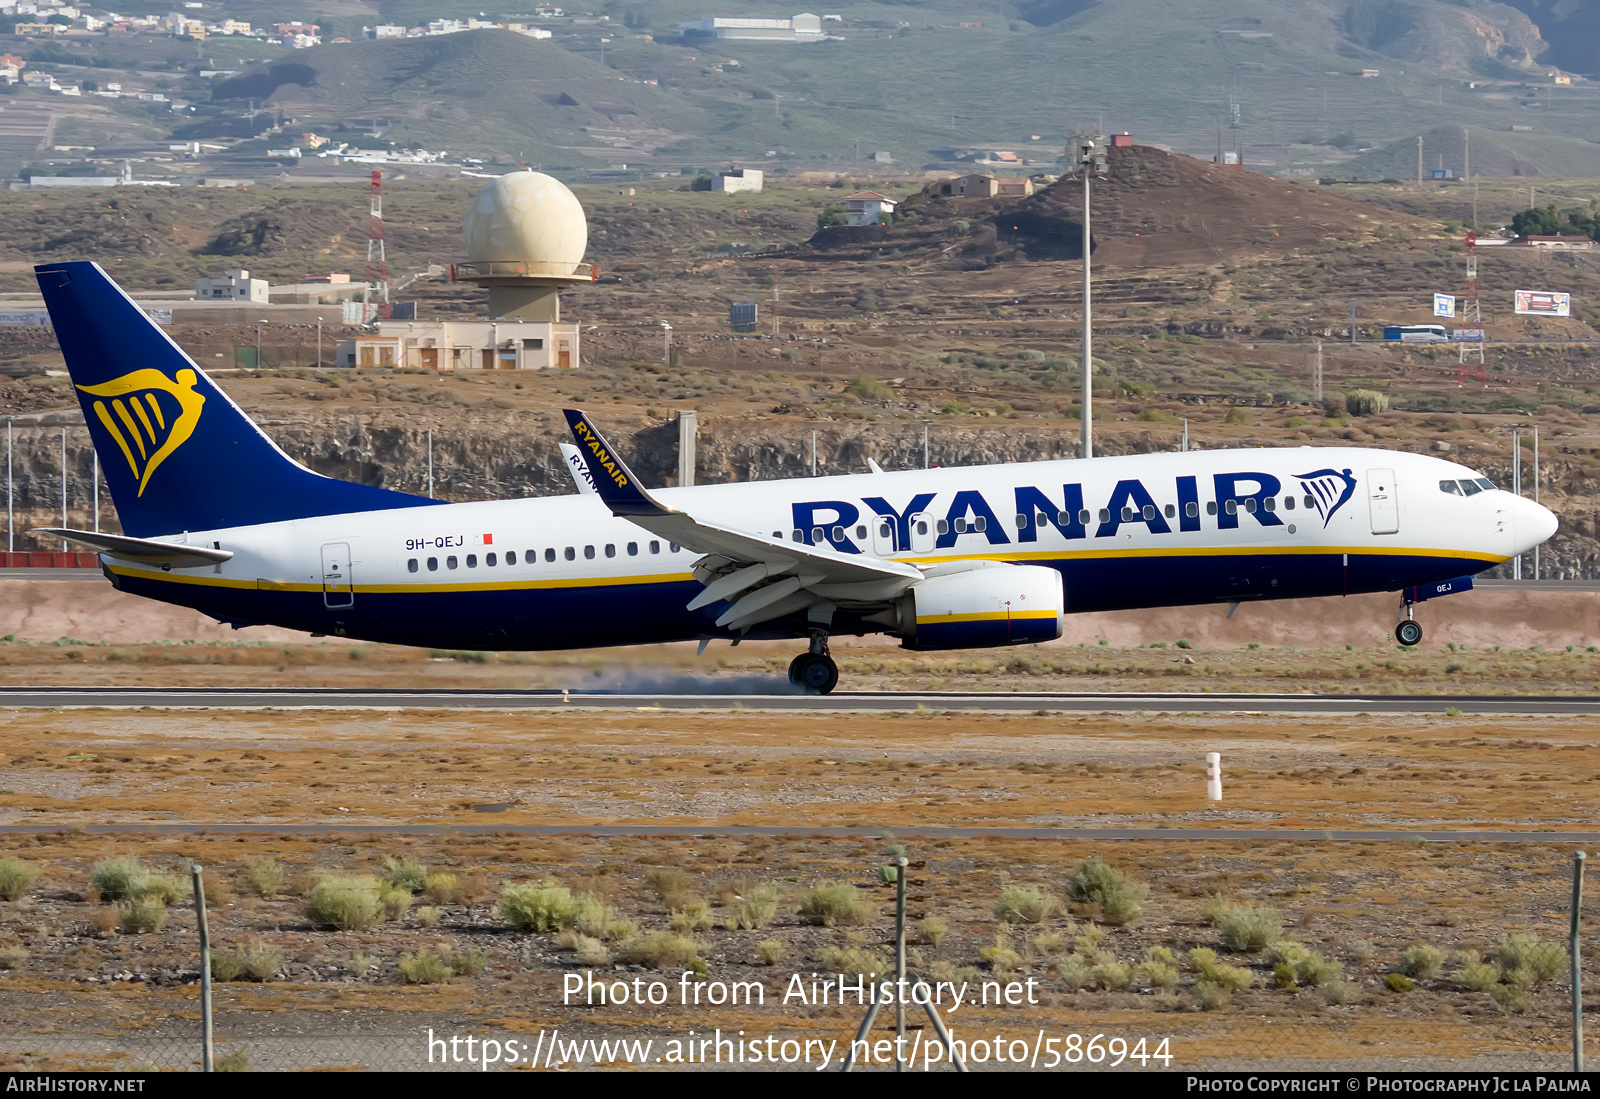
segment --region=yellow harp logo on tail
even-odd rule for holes
[[[155,369],[140,369],[108,382],[93,386],[76,386],[81,391],[97,398],[93,406],[96,416],[123,453],[137,482],[140,497],[153,473],[169,455],[190,438],[197,424],[206,398],[193,390],[198,380],[194,369],[179,370],[174,381]]]

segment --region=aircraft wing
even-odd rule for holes
[[[717,625],[744,630],[769,619],[835,602],[878,603],[890,601],[923,576],[921,570],[909,564],[787,541],[702,520],[686,512],[669,508],[650,494],[582,411],[569,409],[564,412],[596,491],[612,513],[703,556],[694,570],[706,589],[688,605],[691,610],[727,599],[734,605],[718,619]]]
[[[46,534],[90,547],[96,550],[143,563],[182,568],[216,565],[231,559],[234,555],[232,551],[201,545],[169,542],[63,528],[35,528],[33,533]]]

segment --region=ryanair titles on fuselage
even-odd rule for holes
[[[1120,479],[1096,515],[1086,508],[1082,483],[1063,484],[1059,497],[1035,486],[1017,486],[1013,491],[1017,543],[1037,542],[1043,527],[1053,527],[1064,539],[1111,538],[1125,525],[1142,525],[1153,535],[1186,532],[1202,530],[1199,479],[1194,476],[1178,476],[1174,482],[1176,504],[1170,511],[1162,506],[1139,478]],[[912,544],[911,522],[918,514],[940,520],[934,549],[953,548],[961,534],[983,534],[991,546],[1013,543],[990,500],[977,490],[956,491],[943,516],[928,516],[926,510],[939,494],[922,491],[899,509],[882,496],[861,497],[872,517],[893,520],[897,546]],[[1265,527],[1284,525],[1286,519],[1276,511],[1276,500],[1285,489],[1281,478],[1265,472],[1231,472],[1211,475],[1217,529],[1237,529],[1244,515]],[[848,500],[819,500],[792,503],[792,527],[809,539],[813,530],[822,530],[824,539],[841,553],[863,553],[852,537],[854,527],[863,517],[862,509]],[[1325,527],[1354,494],[1357,482],[1350,469],[1325,468],[1295,475],[1298,489]]]

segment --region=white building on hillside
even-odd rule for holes
[[[794,42],[815,42],[825,39],[820,16],[808,13],[803,13],[786,19],[747,17],[716,17],[678,24],[680,37],[687,39],[719,39],[753,41]]]
[[[201,278],[196,281],[195,301],[230,301],[266,304],[269,300],[269,285],[267,280],[250,278],[247,269],[229,270],[222,279]]]
[[[850,196],[846,200],[847,224],[851,226],[867,226],[879,224],[883,216],[892,216],[896,206],[894,201],[874,192],[861,192]]]
[[[729,193],[742,192],[762,192],[764,182],[764,174],[761,170],[747,169],[733,169],[725,173],[719,173],[713,176],[712,189]]]

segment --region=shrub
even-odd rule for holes
[[[239,980],[261,982],[270,981],[279,971],[282,961],[281,953],[263,940],[253,939],[236,951],[215,951],[211,957],[212,978],[221,981],[234,981]]]
[[[156,896],[137,896],[118,906],[120,929],[126,933],[146,933],[160,930],[164,924],[168,913],[166,903]]]
[[[1292,987],[1300,985],[1315,987],[1341,976],[1341,966],[1337,961],[1329,960],[1299,943],[1280,941],[1269,946],[1270,954],[1276,964],[1274,972],[1281,987]]]
[[[939,947],[949,931],[949,925],[937,916],[926,916],[918,925],[922,940],[935,948]]]
[[[617,959],[626,964],[642,965],[648,968],[692,968],[699,961],[698,944],[691,937],[670,931],[651,931],[633,934],[623,941],[617,951]]]
[[[240,880],[247,890],[258,896],[265,897],[276,895],[282,885],[285,875],[283,867],[274,859],[267,858],[253,860],[247,863],[240,873]]]
[[[412,894],[422,891],[427,875],[427,867],[404,856],[398,858],[388,857],[385,861],[387,869],[385,880],[392,886]]]
[[[869,979],[875,975],[893,975],[893,962],[882,952],[857,944],[851,944],[843,947],[824,947],[817,952],[818,960],[827,971],[847,975],[856,975]]]
[[[466,898],[466,889],[458,875],[446,872],[436,872],[425,875],[422,889],[428,900],[437,905],[465,903]]]
[[[1179,971],[1175,965],[1167,962],[1147,960],[1138,969],[1138,979],[1148,987],[1166,990],[1175,987],[1179,980]]]
[[[102,900],[111,902],[127,900],[143,892],[150,882],[151,873],[134,857],[112,857],[96,863],[91,871],[91,882]]]
[[[1101,919],[1106,923],[1119,926],[1131,923],[1139,917],[1147,890],[1143,885],[1135,882],[1097,856],[1084,863],[1067,882],[1067,898],[1077,903],[1091,903],[1099,905]]]
[[[213,1066],[215,1072],[249,1072],[249,1052],[240,1050],[214,1059]]]
[[[785,944],[776,939],[769,938],[758,943],[756,948],[758,956],[764,965],[775,966],[781,963],[787,952]]]
[[[438,923],[442,915],[441,909],[433,906],[425,906],[416,910],[416,918],[420,926],[427,928],[432,928]]]
[[[1275,909],[1255,906],[1236,906],[1230,908],[1222,914],[1218,924],[1223,944],[1229,950],[1237,952],[1252,952],[1261,950],[1282,937],[1282,917]]]
[[[1389,400],[1384,394],[1374,391],[1362,389],[1354,389],[1345,394],[1344,401],[1349,413],[1354,416],[1363,416],[1379,414],[1389,410]]]
[[[1254,978],[1250,970],[1220,962],[1215,952],[1206,948],[1196,948],[1189,952],[1188,959],[1198,973],[1199,983],[1216,985],[1230,992],[1248,988],[1253,984]]]
[[[1112,991],[1123,991],[1131,985],[1135,974],[1134,968],[1127,964],[1113,961],[1100,964],[1094,967],[1093,974],[1096,981],[1102,988]]]
[[[1020,954],[1012,947],[1009,936],[1003,928],[996,933],[993,943],[989,946],[981,947],[978,952],[981,958],[988,963],[995,975],[1003,979],[1016,972],[1023,960]]]
[[[1360,987],[1355,983],[1341,978],[1326,981],[1320,987],[1320,991],[1325,1003],[1331,1006],[1341,1006],[1352,1002],[1360,995]]]
[[[380,881],[369,876],[331,875],[318,876],[306,897],[305,910],[308,919],[318,927],[344,931],[365,929],[377,925],[383,916],[384,904]]]
[[[26,947],[16,944],[0,947],[0,970],[10,970],[18,968],[27,962],[31,954]]]
[[[668,905],[676,906],[675,899],[689,892],[690,888],[690,878],[686,872],[676,867],[652,868],[645,873],[646,881]]]
[[[1397,993],[1407,993],[1415,989],[1415,982],[1403,973],[1393,972],[1386,975],[1384,979],[1384,985],[1389,991]]]
[[[508,886],[503,889],[499,907],[500,915],[515,928],[524,931],[545,932],[570,926],[576,914],[577,902],[568,889],[549,878],[537,882]]]
[[[163,905],[169,905],[187,896],[192,895],[192,886],[179,878],[152,874],[147,879],[143,887],[135,894],[136,898],[155,898],[160,900]]]
[[[1491,998],[1498,1008],[1506,1013],[1517,1014],[1527,1013],[1531,1006],[1531,999],[1526,988],[1513,984],[1499,984],[1489,990]]]
[[[472,976],[482,971],[487,961],[487,952],[478,947],[461,952],[448,949],[402,954],[397,965],[405,983],[412,984],[442,983],[458,976]]]
[[[1068,990],[1076,990],[1084,988],[1093,977],[1093,971],[1082,959],[1075,955],[1057,962],[1056,969],[1059,978]]]
[[[753,930],[768,927],[775,918],[781,894],[775,885],[761,885],[743,892],[728,908],[725,918],[725,925],[732,930]]]
[[[1213,1011],[1225,1006],[1231,998],[1231,990],[1226,987],[1210,982],[1203,981],[1196,984],[1191,991],[1197,1005],[1203,1011]]]
[[[1066,938],[1061,932],[1040,932],[1030,938],[1030,943],[1034,951],[1044,955],[1051,956],[1059,955],[1066,952]]]
[[[1009,923],[1018,921],[1033,924],[1042,923],[1052,912],[1056,904],[1055,897],[1047,891],[1028,886],[1009,885],[1002,890],[993,910],[995,919]]]
[[[1254,423],[1254,416],[1251,410],[1243,406],[1233,406],[1225,416],[1225,423],[1229,425],[1250,425]]]
[[[1438,974],[1446,959],[1445,951],[1427,944],[1417,943],[1408,948],[1400,955],[1400,971],[1408,977],[1424,979],[1432,978]]]
[[[1542,943],[1536,933],[1521,933],[1508,936],[1496,948],[1495,959],[1510,981],[1515,976],[1517,984],[1534,985],[1550,980],[1568,969],[1568,957],[1564,946],[1552,943]]]
[[[596,938],[607,939],[624,937],[635,929],[632,923],[622,918],[613,907],[594,894],[585,893],[578,896],[575,901],[571,924],[579,932]]]
[[[1487,962],[1477,961],[1469,961],[1450,977],[1451,982],[1466,990],[1480,992],[1488,991],[1500,983],[1503,973],[1499,966]]]
[[[20,900],[30,891],[40,875],[40,869],[34,864],[14,857],[0,858],[0,898],[12,902]]]
[[[695,898],[684,902],[683,907],[672,910],[669,914],[669,923],[673,930],[683,934],[688,934],[696,930],[709,929],[714,926],[714,920],[710,913],[710,904],[703,899]]]
[[[598,966],[610,964],[611,960],[610,950],[602,940],[585,935],[574,933],[573,948],[580,963],[589,966]]]
[[[411,906],[414,896],[409,890],[393,886],[386,882],[380,883],[379,899],[383,920],[392,921],[402,918]]]
[[[828,927],[843,926],[860,926],[870,923],[875,916],[874,905],[853,885],[846,883],[824,883],[802,894],[798,914],[809,923]]]
[[[886,400],[890,397],[892,392],[886,384],[866,373],[859,373],[852,378],[845,388],[844,392],[862,399],[875,400]]]

